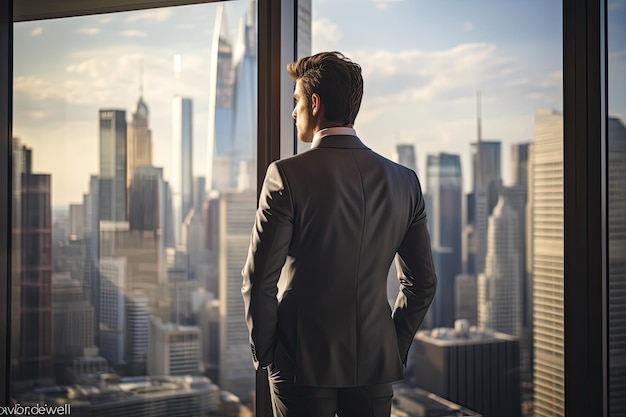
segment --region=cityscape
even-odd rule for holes
[[[82,179],[82,200],[58,206],[53,191],[58,173],[41,171],[36,163],[39,149],[18,133],[13,142],[11,392],[16,404],[71,404],[72,414],[103,416],[211,415],[254,416],[255,378],[241,296],[241,268],[245,262],[256,205],[256,144],[257,84],[256,1],[248,1],[235,38],[229,30],[226,5],[215,6],[207,84],[197,89],[209,99],[206,112],[197,111],[195,95],[171,93],[168,132],[155,130],[142,74],[133,108],[103,107],[97,111],[97,147],[87,148],[98,158],[94,173]],[[471,98],[476,105],[475,128],[465,136],[460,152],[426,152],[426,167],[419,167],[420,139],[395,141],[384,150],[397,162],[418,172],[426,199],[432,247],[439,283],[436,297],[412,345],[404,381],[396,385],[392,414],[397,417],[425,416],[454,411],[458,416],[564,416],[563,304],[563,113],[549,108],[532,108],[533,132],[527,141],[505,145],[504,140],[484,138],[481,91]],[[622,119],[609,117],[608,220],[622,225],[626,201],[626,128]],[[302,1],[300,9],[300,55],[311,54],[311,4]],[[614,250],[608,259],[617,287],[626,274],[626,251]],[[205,164],[199,168],[194,125],[206,124]],[[155,136],[169,138],[168,161],[156,158]],[[388,298],[394,300],[399,285],[393,265],[388,276]],[[626,236],[619,227],[608,236],[612,247],[623,248]],[[174,57],[174,88],[184,75]],[[470,153],[470,167],[463,167],[461,151]],[[614,344],[619,344],[622,329],[615,327]],[[618,291],[611,302],[623,302]]]

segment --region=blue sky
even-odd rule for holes
[[[476,140],[476,90],[482,91],[483,138],[503,140],[503,175],[507,183],[510,144],[533,140],[535,107],[562,110],[562,21],[560,0],[447,0],[438,2],[418,0],[312,0],[313,52],[338,49],[362,65],[366,91],[356,127],[365,143],[389,158],[396,143],[415,143],[422,176],[427,153],[447,152],[461,154],[466,190],[470,186],[469,143]],[[53,173],[53,204],[80,202],[91,174],[98,174],[97,115],[98,108],[123,108],[129,117],[139,95],[139,62],[143,62],[144,98],[150,108],[154,142],[154,165],[164,166],[166,178],[170,167],[171,97],[176,93],[194,98],[194,174],[203,174],[206,161],[208,74],[210,49],[216,4],[164,9],[15,24],[14,134],[34,150],[35,171]],[[615,74],[626,74],[626,51],[623,25],[609,22],[609,34],[618,40],[609,44]],[[626,113],[624,75],[610,78],[615,94],[610,94],[610,111],[623,117]],[[227,2],[231,38],[236,39],[239,18],[245,14],[248,1]],[[626,0],[610,0],[613,22],[626,22]],[[174,77],[173,58],[176,53],[182,56],[182,71],[178,80]]]

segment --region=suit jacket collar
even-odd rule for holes
[[[313,144],[312,149],[321,148],[332,148],[355,149],[369,149],[366,145],[362,143],[360,139],[356,136],[350,135],[329,135],[321,138]]]

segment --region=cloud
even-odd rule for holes
[[[494,44],[482,43],[459,44],[449,49],[437,51],[409,50],[395,52],[383,50],[350,52],[350,56],[362,66],[367,89],[373,92],[381,103],[394,102],[411,102],[416,101],[425,102],[435,99],[449,99],[469,91],[474,91],[484,85],[490,85],[502,78],[504,74],[514,72],[514,60],[501,55]]]
[[[399,2],[403,0],[373,0],[377,8],[383,10],[388,8],[391,3]]]
[[[337,24],[326,18],[317,19],[312,22],[312,51],[335,50],[337,49],[338,42],[342,39],[343,35]]]
[[[37,26],[30,32],[31,36],[38,36],[42,34],[43,32],[43,28],[41,26]]]
[[[82,27],[78,29],[79,34],[80,33],[83,33],[89,35],[96,35],[100,33],[100,28],[96,27]]]
[[[105,16],[107,17],[102,17],[99,21],[100,23],[105,24],[111,23],[113,19],[109,16]]]
[[[48,98],[58,96],[58,89],[50,82],[41,78],[30,76],[15,76],[13,83],[13,89],[15,93],[23,93],[39,100]]]
[[[465,21],[463,24],[463,28],[464,30],[469,32],[474,30],[475,27],[473,22],[469,21]]]
[[[147,36],[146,32],[135,30],[129,29],[131,30],[125,30],[121,32],[120,33],[121,36],[127,37],[144,38]]]
[[[127,18],[126,22],[134,22],[144,20],[154,21],[158,22],[162,22],[169,19],[173,12],[168,8],[161,8],[159,9],[150,10],[131,15]]]

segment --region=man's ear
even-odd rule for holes
[[[312,116],[316,116],[320,113],[321,109],[321,100],[320,96],[316,93],[313,93],[311,97],[311,106]]]

